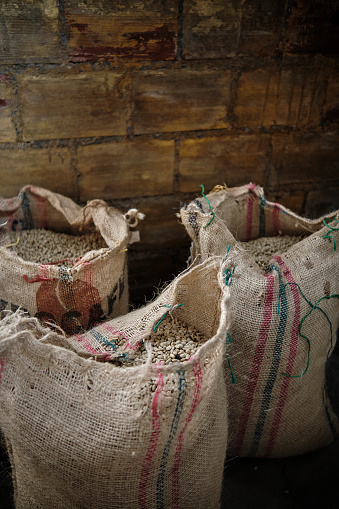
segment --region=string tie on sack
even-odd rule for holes
[[[19,242],[20,241],[20,237],[19,237],[16,242],[10,244],[5,246],[5,248],[8,248],[16,246]]]
[[[231,284],[233,273],[234,275],[235,268],[235,264],[232,268],[232,269],[229,268],[225,269],[224,273],[225,277],[225,282],[226,286],[229,286]],[[227,251],[225,257],[223,261],[225,262],[227,258],[231,245],[228,245]]]
[[[126,214],[124,214],[124,218],[128,223],[130,228],[131,227],[132,228],[138,225],[139,221],[143,220],[145,218],[145,214],[141,213],[138,209],[134,208],[128,210]]]
[[[326,223],[326,219],[330,220],[330,218],[323,218],[322,220],[324,224],[329,230],[323,237],[324,239],[331,238],[332,238],[334,249],[335,253],[336,251],[336,242],[334,236],[329,233],[332,232],[339,231],[339,227],[333,227]],[[339,223],[339,220],[335,219],[332,220],[336,222],[337,223]]]
[[[203,197],[206,201],[209,207],[211,214],[211,218],[207,224],[207,225],[204,226],[205,229],[210,225],[213,220],[215,216],[215,214],[210,203],[208,199],[205,195],[205,192],[204,187],[201,183],[200,187],[202,188],[202,195]]]
[[[161,319],[159,321],[155,326],[153,329],[153,332],[157,332],[156,331],[159,325],[164,319],[167,315],[169,313],[175,309],[184,305],[184,303],[180,303],[182,304],[173,305],[173,306],[164,304],[166,305],[163,306],[170,309],[169,310],[165,312]]]
[[[318,309],[324,315],[328,322],[330,327],[330,346],[327,358],[332,347],[333,341],[333,335],[332,324],[326,312],[322,308],[318,307],[319,302],[325,299],[327,300],[333,298],[339,298],[339,294],[333,294],[329,296],[324,296],[317,300],[317,302],[313,305],[311,301],[309,301],[303,293],[300,287],[297,283],[286,283],[281,289],[279,293],[277,315],[279,313],[281,294],[285,287],[289,285],[293,285],[296,286],[307,303],[311,306],[311,310],[304,316],[299,325],[298,331],[300,336],[306,340],[308,349],[307,354],[307,361],[306,366],[302,374],[298,375],[290,375],[284,372],[281,374],[289,378],[299,378],[305,375],[309,368],[310,360],[311,341],[307,336],[301,333],[301,329],[303,324],[307,317],[311,314],[314,309]]]

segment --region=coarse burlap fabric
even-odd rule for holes
[[[0,427],[5,437],[12,466],[16,508],[76,509],[83,508],[117,509],[152,508],[211,509],[219,507],[227,439],[227,398],[223,367],[228,319],[229,289],[223,288],[219,259],[209,259],[204,265],[181,275],[152,303],[95,329],[95,334],[85,333],[88,345],[100,335],[113,343],[118,331],[126,338],[126,351],[133,353],[137,344],[148,335],[168,310],[187,324],[194,324],[208,339],[190,360],[169,365],[152,364],[149,360],[141,366],[119,367],[110,362],[104,362],[105,353],[95,361],[86,348],[80,355],[73,350],[74,343],[71,337],[61,336],[50,330],[46,332],[35,318],[19,318],[17,313],[5,317],[0,324]]]
[[[112,317],[128,312],[128,292],[126,248],[130,240],[129,224],[122,213],[101,200],[92,200],[83,209],[69,198],[42,188],[29,185],[22,188],[18,196],[14,198],[0,200],[0,216],[7,219],[10,231],[40,229],[45,229],[60,233],[75,235],[97,231],[104,239],[108,247],[87,252],[72,268],[50,264],[39,264],[24,260],[14,252],[4,246],[0,247],[0,310],[7,309],[16,310],[19,306],[42,321],[57,323],[68,335],[92,327],[105,316]]]
[[[229,429],[228,454],[236,456],[253,456],[280,457],[305,453],[328,444],[338,435],[338,423],[327,394],[325,375],[326,362],[335,344],[339,318],[339,289],[338,252],[334,247],[339,246],[338,223],[334,220],[337,213],[330,214],[324,223],[322,219],[310,220],[300,217],[281,205],[266,201],[262,188],[252,184],[238,188],[223,189],[193,201],[180,212],[182,221],[192,239],[192,255],[196,264],[211,255],[223,256],[226,264],[225,279],[230,289],[231,311],[230,342],[227,346],[230,362],[236,381],[232,384],[232,374],[227,364],[226,375],[228,389]],[[299,235],[310,234],[283,253],[277,253],[270,260],[270,266],[266,272],[260,269],[253,257],[243,247],[243,242],[260,237],[282,234]]]

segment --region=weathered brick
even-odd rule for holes
[[[7,75],[0,75],[0,142],[12,142],[16,140],[16,133],[12,119],[12,104],[13,96],[11,84],[10,79]]]
[[[225,184],[230,187],[246,184],[253,181],[260,185],[264,185],[266,161],[266,154],[268,146],[268,140],[267,136],[242,135],[238,136],[228,136],[199,139],[189,139],[180,142],[179,183],[180,192],[200,192],[200,184],[204,185],[206,192],[211,190],[217,184]]]
[[[135,134],[224,128],[229,125],[226,119],[230,98],[231,71],[210,71],[204,70],[200,71],[183,69],[173,69],[150,72],[140,72],[132,78],[132,98],[133,102],[132,123]]]
[[[321,105],[324,99],[324,75],[322,69],[314,68],[296,68],[285,68],[280,71],[274,68],[262,69],[251,71],[243,72],[239,80],[237,92],[237,104],[234,109],[235,124],[242,127],[247,126],[253,128],[275,126],[309,127],[311,125],[318,125],[321,117]]]
[[[285,185],[297,182],[307,183],[315,181],[337,180],[339,173],[338,151],[339,135],[336,133],[291,133],[288,135],[273,135],[272,140],[271,173],[271,184]],[[276,179],[274,182],[274,175]]]
[[[6,198],[16,196],[18,192],[24,185],[29,184],[43,187],[70,197],[75,199],[75,177],[71,170],[71,156],[69,148],[58,148],[52,147],[39,149],[16,147],[18,148],[1,150],[0,180],[1,178],[1,196]]]
[[[320,53],[326,55],[337,55],[339,43],[338,18],[338,2],[324,2],[320,0],[314,0],[311,2],[308,0],[295,0],[292,4],[291,10],[288,22],[288,27],[285,36],[286,40],[285,45],[285,54],[311,54]]]
[[[252,56],[265,57],[278,55],[281,51],[280,42],[282,25],[285,7],[284,2],[272,2],[272,0],[245,0],[241,2],[241,13],[240,34],[237,51],[237,56]]]
[[[65,15],[68,26],[68,47],[72,61],[88,61],[124,59],[167,60],[175,58],[176,50],[178,0],[159,2],[152,1],[140,2],[129,0],[119,4],[111,3],[104,3],[98,10],[97,5],[81,3],[73,0],[65,0]]]
[[[23,125],[23,137],[25,141],[34,140],[116,135],[125,134],[126,128],[127,110],[124,95],[126,84],[122,75],[115,72],[84,72],[80,74],[69,74],[65,71],[37,76],[24,75],[18,78],[18,87],[22,105]]]
[[[56,0],[41,0],[37,1],[17,0],[13,2],[8,1],[1,4],[0,19],[2,27],[1,35],[0,58],[0,63],[13,63],[13,64],[29,62],[33,63],[40,62],[59,62],[65,53],[60,39],[58,20],[59,16],[58,3]]]
[[[235,56],[237,48],[240,18],[240,3],[236,0],[219,0],[206,2],[206,0],[192,0],[189,2],[184,2],[183,23],[183,55],[185,59],[216,58],[230,57]]]
[[[172,190],[174,159],[174,141],[152,140],[139,140],[135,141],[123,141],[119,143],[100,144],[78,147],[77,168],[80,174],[79,183],[80,201],[99,197],[106,200],[129,197],[171,194]]]
[[[331,123],[338,122],[339,118],[339,74],[337,70],[334,70],[333,74],[330,75],[327,89],[326,98],[326,102],[324,106],[323,116],[322,121],[326,123]]]

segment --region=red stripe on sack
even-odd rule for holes
[[[157,411],[157,406],[159,395],[163,387],[164,383],[163,379],[163,375],[160,373],[158,377],[157,384],[157,388],[153,398],[152,407],[152,432],[150,442],[146,456],[145,456],[141,473],[141,478],[139,486],[139,503],[140,509],[147,509],[147,494],[146,492],[149,474],[153,457],[157,446],[158,439],[160,432],[160,419],[159,415]]]
[[[255,198],[254,194],[250,194],[247,204],[246,225],[246,242],[250,240],[251,240],[252,234],[253,211],[253,207]]]
[[[293,284],[295,281],[289,269],[280,256],[276,255],[273,257],[283,269],[284,276],[286,277],[288,283],[292,283],[291,287],[294,303],[295,313],[292,328],[289,358],[285,372],[290,375],[292,372],[293,366],[296,356],[298,344],[300,316],[300,300],[297,286]],[[280,392],[278,404],[276,408],[268,442],[266,447],[265,456],[269,457],[272,453],[279,430],[284,407],[286,400],[289,386],[291,378],[284,376]]]
[[[89,341],[82,335],[78,334],[75,334],[75,337],[79,343],[80,342],[83,345],[86,350],[97,356],[102,354],[102,352],[97,350],[93,348]],[[110,355],[108,353],[103,356],[103,357],[105,360],[110,359]]]
[[[253,402],[254,396],[263,358],[265,348],[271,322],[272,314],[273,297],[274,279],[273,275],[264,274],[267,279],[267,285],[266,298],[264,306],[263,320],[255,350],[253,362],[249,379],[246,390],[246,393],[242,413],[240,418],[235,448],[232,453],[235,457],[240,454],[244,439],[251,409]]]
[[[174,459],[174,462],[172,470],[172,495],[173,509],[177,509],[179,506],[179,494],[180,488],[179,469],[184,436],[186,430],[191,420],[198,403],[201,391],[202,379],[202,374],[200,365],[198,360],[197,363],[193,366],[193,370],[195,377],[195,387],[192,404],[190,410],[188,414],[183,428],[178,438]]]
[[[279,205],[275,203],[273,208],[272,215],[273,227],[274,235],[276,235],[279,233],[280,229],[280,220],[279,216],[280,212],[280,207]]]
[[[1,359],[0,366],[0,379],[1,381],[2,374],[4,370],[5,363],[5,359],[3,359],[5,358]]]

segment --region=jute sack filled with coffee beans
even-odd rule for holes
[[[111,509],[152,508],[211,509],[219,507],[227,438],[227,398],[223,367],[228,320],[229,288],[224,289],[223,274],[219,258],[212,258],[202,266],[181,275],[151,303],[122,317],[114,319],[74,338],[58,335],[52,330],[44,330],[35,318],[20,318],[17,313],[4,319],[0,325],[0,428],[5,436],[12,467],[17,509],[36,507],[68,509],[89,508]],[[153,362],[154,347],[146,341],[153,332],[163,326],[162,342],[172,334],[172,322],[179,333],[178,320],[194,339],[194,329],[199,331],[199,346],[187,360],[168,363]],[[133,362],[140,356],[139,351],[145,341],[148,356],[140,363]],[[80,355],[73,350],[78,346],[82,348]]]
[[[325,378],[325,365],[335,344],[339,318],[339,255],[338,214],[334,212],[326,218],[311,220],[300,217],[281,205],[267,201],[261,188],[251,185],[230,189],[222,189],[197,199],[181,210],[181,219],[192,239],[192,254],[196,264],[212,254],[223,256],[226,266],[226,283],[230,290],[232,318],[229,334],[228,354],[234,377],[226,370],[229,401],[229,435],[228,454],[236,456],[255,456],[280,457],[304,453],[328,444],[338,435],[339,427],[329,399]]]
[[[113,317],[128,312],[127,256],[126,251],[131,238],[128,219],[119,211],[100,200],[92,200],[83,209],[68,198],[45,189],[33,186],[24,186],[16,198],[0,200],[0,216],[6,219],[9,233],[6,243],[0,247],[0,309],[17,309],[19,306],[42,321],[57,323],[68,335],[92,327],[105,316]]]

